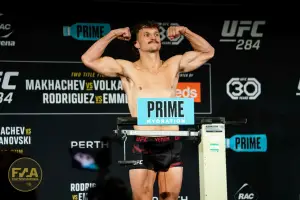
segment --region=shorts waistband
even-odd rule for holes
[[[140,136],[136,136],[134,139],[135,142],[142,143],[152,142],[155,143],[165,143],[174,141],[178,141],[182,140],[182,137],[178,136],[173,136],[157,137],[150,137]]]

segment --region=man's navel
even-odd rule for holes
[[[142,90],[142,88],[143,87],[139,86],[139,90]]]

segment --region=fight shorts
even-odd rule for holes
[[[166,171],[172,167],[178,167],[183,166],[183,164],[180,156],[182,147],[182,141],[180,141],[180,137],[151,137],[135,136],[133,141],[131,158],[130,160],[136,161],[134,165],[130,169],[147,169],[157,171]]]

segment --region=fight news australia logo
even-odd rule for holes
[[[101,38],[107,34],[111,31],[111,27],[110,24],[106,23],[76,23],[70,26],[63,26],[63,36],[68,37],[72,36],[71,37],[76,40],[91,41],[96,41]]]
[[[221,33],[221,37],[220,42],[227,43],[234,43],[236,47],[236,50],[242,51],[253,50],[259,50],[261,46],[261,41],[263,37],[263,33],[262,28],[266,25],[266,21],[264,20],[225,20],[223,24],[223,27]]]
[[[256,100],[261,93],[261,85],[259,81],[255,78],[251,77],[252,78],[238,78],[234,77],[236,78],[231,78],[228,83],[227,81],[226,89],[227,95],[233,100]]]
[[[16,160],[12,163],[9,169],[8,173],[8,177],[9,181],[14,188],[19,191],[24,192],[29,192],[36,189],[40,184],[42,180],[43,176],[42,169],[38,162],[32,158],[24,157]]]
[[[234,198],[236,200],[256,200],[258,199],[258,195],[252,188],[248,183],[246,183],[235,193]]]
[[[16,45],[16,43],[15,41],[10,39],[12,34],[14,33],[14,30],[12,26],[12,23],[8,22],[10,21],[8,17],[7,19],[6,17],[7,16],[2,13],[0,13],[0,46],[3,47],[12,47]]]

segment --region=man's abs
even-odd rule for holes
[[[140,91],[136,92],[136,95],[133,96],[132,101],[131,103],[129,99],[129,105],[131,112],[131,116],[135,117],[139,117],[137,115],[137,108],[135,105],[137,104],[137,100],[139,97],[146,98],[170,98],[175,97],[175,92],[171,89],[167,89],[161,90],[163,89],[156,89],[157,92],[148,90]],[[137,130],[144,130],[163,131],[175,131],[179,130],[179,127],[175,125],[176,126],[172,125],[173,126],[134,126],[134,129]]]

